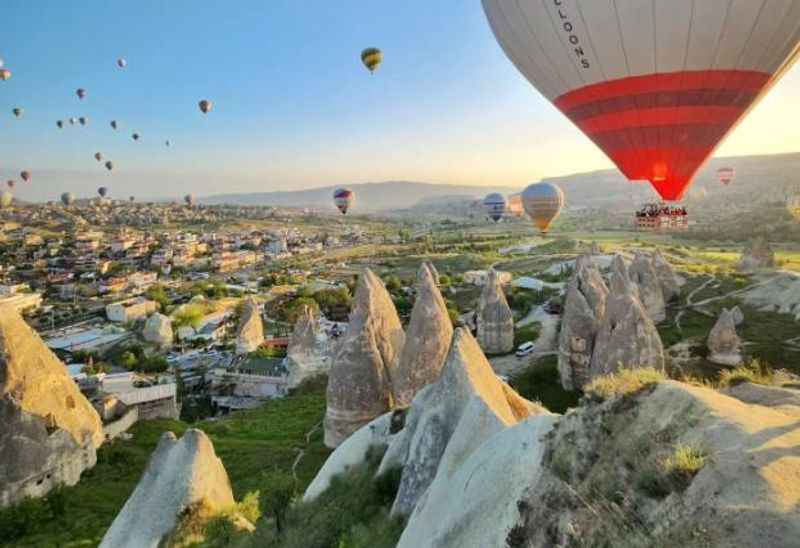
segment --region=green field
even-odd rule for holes
[[[271,485],[292,483],[297,493],[302,493],[321,467],[330,452],[322,443],[322,427],[318,427],[324,415],[325,403],[324,382],[302,388],[288,398],[271,401],[254,410],[235,413],[221,420],[199,423],[193,426],[204,430],[213,441],[217,455],[222,459],[231,481],[236,501],[241,500],[247,493],[259,491],[262,509],[267,510]],[[60,489],[54,496],[29,502],[19,511],[5,510],[0,513],[0,542],[7,546],[76,547],[96,546],[138,482],[161,434],[169,430],[181,435],[189,426],[181,421],[157,420],[139,423],[131,431],[133,438],[128,441],[115,441],[99,449],[97,466],[85,473],[77,486]],[[292,474],[292,466],[300,449],[305,453],[296,470],[296,481]],[[305,436],[313,430],[307,444]]]

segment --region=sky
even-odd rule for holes
[[[100,179],[117,194],[154,197],[282,190],[389,180],[406,180],[456,184],[522,186],[545,177],[613,167],[604,155],[520,76],[495,41],[478,0],[406,0],[400,1],[298,0],[142,0],[132,2],[37,0],[5,0],[2,8],[4,33],[0,55],[14,75],[0,87],[0,175],[29,168],[34,174],[34,185],[17,188],[22,199],[52,199],[63,189],[86,195]],[[800,70],[795,66],[717,151],[717,156],[795,152],[800,146],[800,100]],[[362,48],[377,45],[385,52],[383,65],[372,77],[359,61]],[[55,120],[88,115],[89,127],[56,129]],[[92,156],[99,151],[116,165],[109,175]],[[203,98],[214,101],[214,111],[204,117],[196,105]],[[14,119],[10,111],[16,105],[26,109],[23,119]],[[120,71],[114,63],[120,55],[128,60],[128,68]],[[36,186],[36,173],[47,173],[45,186]],[[89,94],[80,102],[74,93],[79,86]],[[108,123],[118,119],[121,130],[114,132]],[[130,138],[133,130],[142,134],[139,143]]]

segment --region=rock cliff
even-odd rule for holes
[[[304,306],[297,318],[287,351],[287,365],[289,373],[288,384],[289,388],[295,388],[305,380],[328,372],[330,367],[330,353],[327,347],[331,343],[320,331],[319,320],[313,310],[309,306]]]
[[[513,351],[514,331],[513,314],[508,304],[495,269],[490,269],[487,275],[487,280],[483,288],[477,310],[477,339],[483,351],[489,354],[505,354]]]

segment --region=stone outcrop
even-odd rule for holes
[[[630,280],[624,261],[618,255],[612,263],[610,290],[606,303],[605,312],[598,328],[590,368],[590,378],[611,373],[623,368],[651,367],[661,371],[664,371],[664,352],[660,337],[652,320],[639,299],[638,286]]]
[[[632,282],[636,284],[638,288],[639,298],[646,311],[655,324],[662,321],[666,318],[665,301],[660,279],[654,267],[652,257],[648,254],[641,252],[636,252],[633,260],[628,269],[628,273]]]
[[[744,250],[740,262],[738,266],[739,270],[746,272],[767,268],[773,268],[775,265],[774,251],[768,242],[762,238],[754,238],[747,246]]]
[[[717,321],[710,331],[707,340],[707,346],[709,351],[708,360],[713,363],[728,366],[736,366],[743,363],[743,358],[741,354],[742,343],[736,331],[736,327],[735,318],[732,310],[723,309]]]
[[[144,339],[162,348],[168,348],[172,346],[173,340],[173,332],[170,318],[160,313],[154,313],[147,320],[144,327],[143,334]]]
[[[288,382],[289,388],[295,388],[306,379],[327,373],[330,367],[330,356],[326,349],[327,338],[320,332],[319,321],[313,310],[307,306],[303,306],[297,318],[287,351],[287,363],[289,373]]]
[[[599,270],[592,261],[590,256],[583,255],[577,259],[574,273],[567,287],[558,344],[559,348],[558,368],[562,385],[566,390],[581,389],[589,380],[589,372],[594,343],[601,319],[604,315],[608,289]]]
[[[337,347],[332,361],[327,390],[327,406],[325,420],[325,444],[329,447],[335,447],[359,428],[393,407],[392,380],[405,338],[399,317],[389,294],[379,278],[367,268],[360,277],[347,332]]]
[[[505,354],[513,351],[514,333],[514,322],[512,312],[508,304],[497,274],[494,269],[490,269],[487,276],[487,280],[482,292],[477,310],[477,339],[483,351],[490,355]]]
[[[656,249],[652,256],[652,263],[660,283],[663,296],[665,302],[669,302],[680,295],[680,284],[677,276],[671,264],[666,259],[659,249]]]
[[[175,528],[182,513],[189,508],[200,506],[212,513],[230,509],[235,503],[227,473],[220,459],[216,456],[212,442],[201,430],[190,429],[179,439],[171,432],[164,433],[152,455],[142,478],[105,535],[100,546],[106,548],[156,548]]]
[[[744,314],[738,305],[735,305],[730,311],[735,325],[737,326],[741,325],[744,321]]]
[[[440,284],[440,278],[439,273],[437,269],[433,263],[429,261],[425,261],[421,264],[429,270],[433,278],[435,284],[438,285]]]
[[[9,306],[2,306],[0,310],[0,426],[0,507],[15,503],[26,497],[40,497],[58,484],[75,485],[84,469],[93,467],[96,461],[96,449],[103,441],[102,423],[98,413],[81,393],[67,373],[67,369],[46,346],[37,333],[26,324],[16,310]]]
[[[443,298],[438,288],[432,271],[426,263],[419,268],[417,280],[416,297],[406,335],[405,344],[400,355],[398,366],[392,380],[396,407],[408,407],[416,393],[424,386],[437,380],[447,354],[453,332],[452,324]]]
[[[438,484],[447,483],[455,468],[487,439],[532,414],[546,411],[522,398],[498,379],[476,341],[467,330],[460,328],[455,331],[450,349],[438,381],[424,388],[417,394],[407,415],[404,428],[392,441],[380,466],[379,474],[397,466],[403,467],[399,490],[392,509],[393,513],[407,515],[413,511],[426,491],[435,492]]]
[[[241,355],[250,353],[258,349],[264,341],[264,332],[258,303],[252,298],[248,298],[244,302],[236,340],[236,353]]]

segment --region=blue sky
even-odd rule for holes
[[[1,54],[14,77],[0,84],[0,175],[26,168],[45,174],[46,187],[22,188],[21,198],[51,199],[58,186],[85,195],[101,180],[106,180],[117,194],[151,196],[280,190],[393,179],[448,183],[521,185],[543,177],[612,166],[598,150],[529,86],[503,54],[492,35],[478,0],[415,0],[368,2],[350,0],[114,1],[6,0],[3,4],[4,33]],[[786,152],[799,149],[800,129],[783,121],[800,116],[800,106],[792,99],[800,89],[800,77],[794,69],[723,147],[719,154]],[[373,77],[360,64],[359,52],[366,46],[382,47],[386,60]],[[88,115],[90,127],[56,129],[55,120]],[[107,175],[91,156],[98,150],[116,163],[115,173]],[[204,117],[196,107],[202,97],[214,101],[214,112]],[[15,105],[25,108],[25,118],[16,121],[9,112]],[[88,98],[80,103],[74,93],[79,86],[88,89]],[[119,55],[128,59],[128,68],[119,71],[114,62]],[[116,118],[122,126],[116,134],[107,123]],[[132,130],[142,134],[140,143],[130,140]],[[167,138],[174,144],[167,150],[162,143]]]

